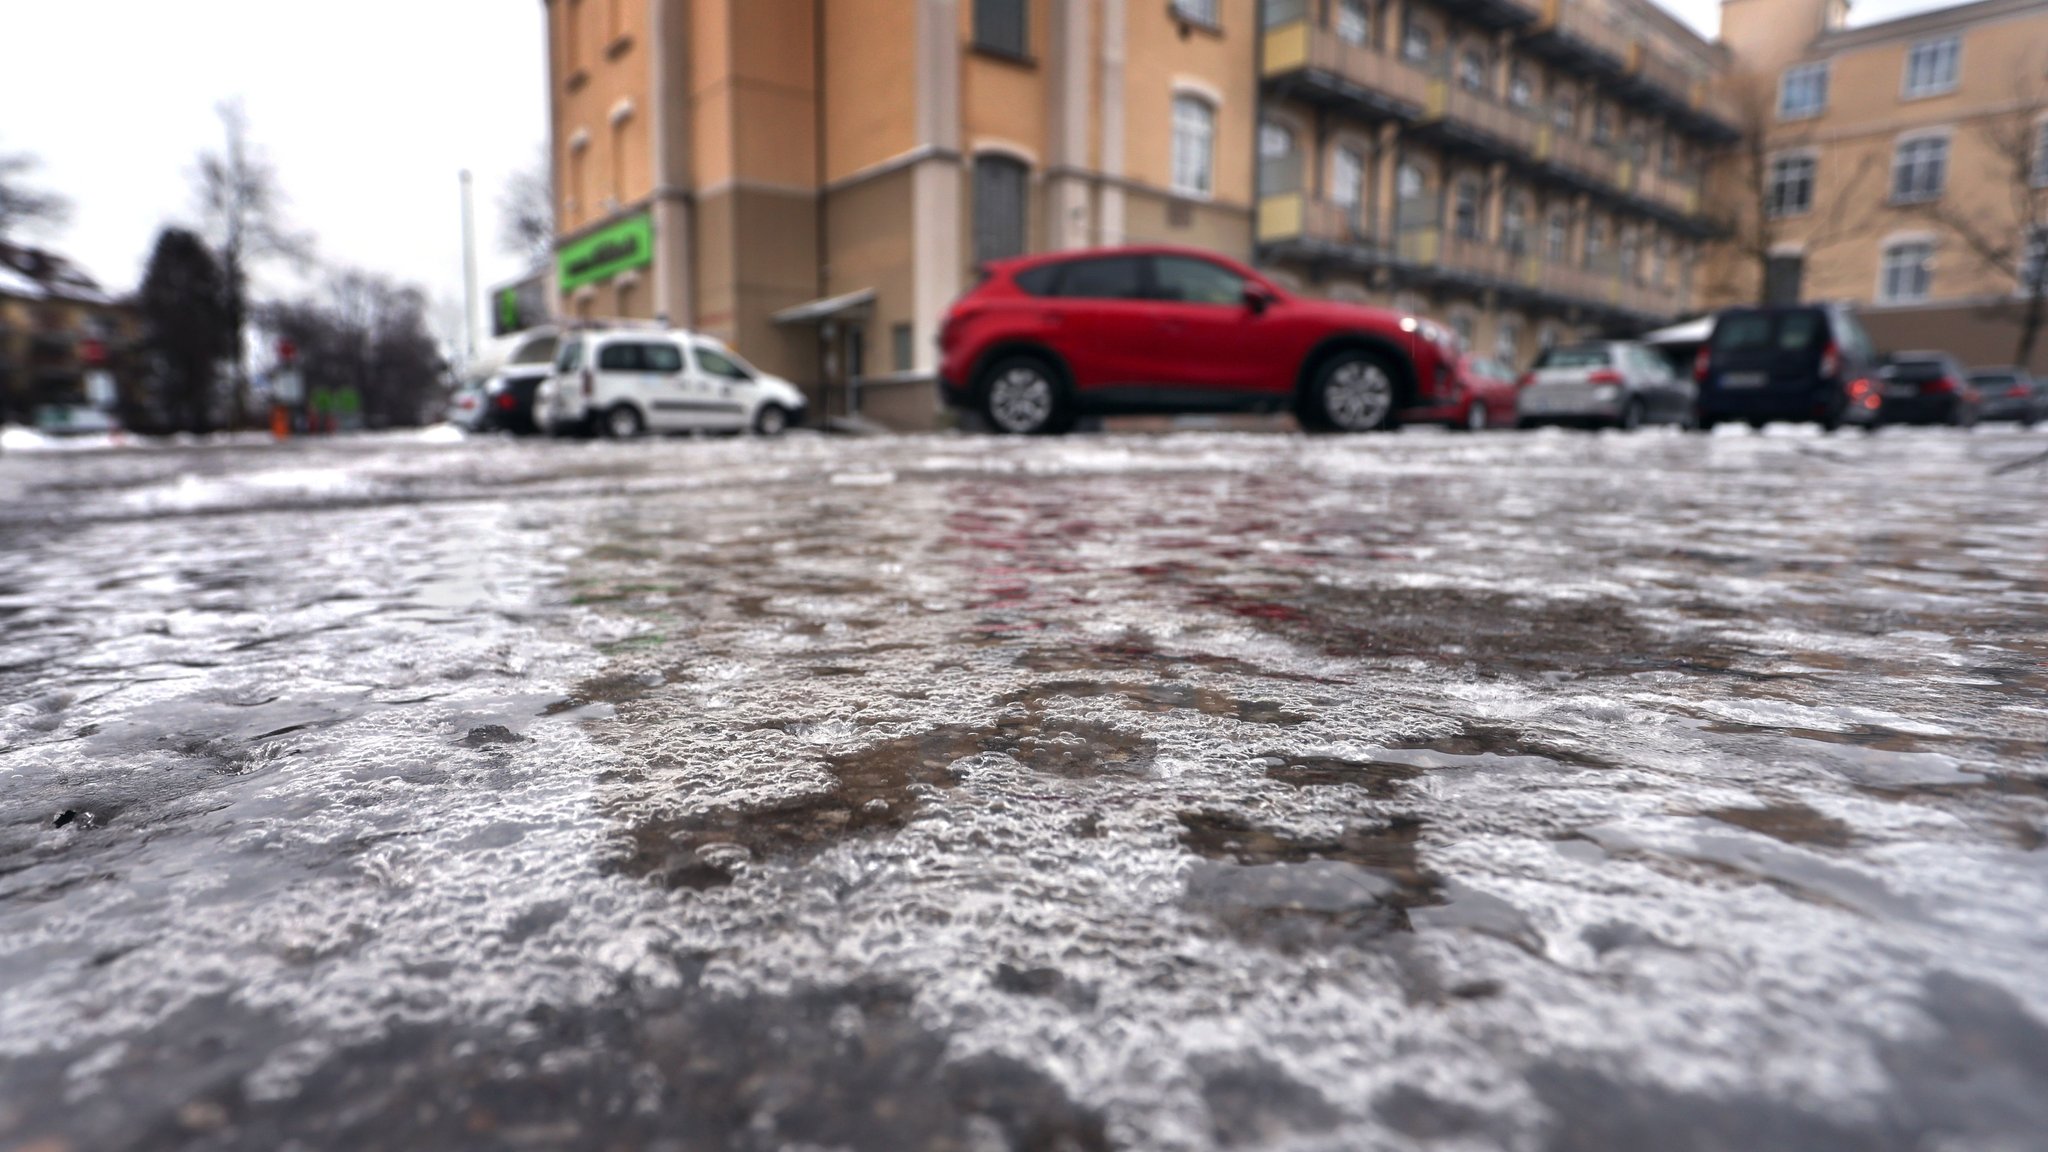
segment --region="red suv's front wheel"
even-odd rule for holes
[[[1343,432],[1366,432],[1390,427],[1394,421],[1397,394],[1393,370],[1382,357],[1360,348],[1338,352],[1318,366],[1303,404],[1305,422],[1314,430],[1331,430]]]
[[[982,410],[994,431],[1011,435],[1035,435],[1064,431],[1068,406],[1063,386],[1052,368],[1042,360],[1028,356],[1012,356],[997,362],[985,373],[982,389]]]

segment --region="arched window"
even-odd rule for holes
[[[1501,226],[1501,242],[1511,253],[1519,255],[1525,251],[1527,240],[1528,201],[1524,195],[1517,193],[1509,196],[1503,210]]]
[[[1356,225],[1364,199],[1365,157],[1361,149],[1341,144],[1332,154],[1329,183],[1329,199],[1344,211],[1346,217]]]
[[[1484,92],[1489,88],[1487,77],[1487,62],[1484,54],[1478,48],[1467,48],[1459,55],[1457,63],[1457,80],[1460,86],[1469,91]]]
[[[1215,145],[1215,110],[1205,99],[1190,95],[1179,95],[1173,101],[1172,178],[1174,190],[1188,195],[1207,196],[1214,192],[1213,173]]]
[[[1259,134],[1260,184],[1261,194],[1268,195],[1301,192],[1301,168],[1294,131],[1282,124],[1267,120],[1261,125]]]
[[[1552,123],[1560,131],[1570,134],[1576,132],[1577,112],[1576,99],[1569,91],[1557,93],[1552,108]]]
[[[1480,240],[1482,230],[1481,187],[1477,179],[1468,177],[1457,182],[1454,198],[1454,230],[1457,237],[1463,240]]]
[[[1549,215],[1546,227],[1545,252],[1546,259],[1553,263],[1564,263],[1568,256],[1570,221],[1567,212],[1562,209],[1555,209]]]
[[[1338,0],[1334,16],[1335,31],[1341,42],[1357,46],[1367,46],[1371,39],[1371,23],[1370,10],[1366,0]]]
[[[1004,259],[1022,254],[1026,250],[1028,168],[1023,162],[1009,156],[986,154],[976,158],[974,165],[974,215],[975,257],[978,262]]]
[[[1518,63],[1512,69],[1509,87],[1509,98],[1511,103],[1518,108],[1530,108],[1535,102],[1535,82],[1528,69]]]

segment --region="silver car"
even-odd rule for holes
[[[1519,423],[1523,428],[1554,424],[1633,429],[1650,422],[1690,426],[1696,418],[1695,384],[1676,373],[1662,357],[1642,344],[1622,341],[1596,341],[1562,345],[1546,350],[1522,379],[1517,402]]]

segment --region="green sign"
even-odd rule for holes
[[[651,216],[641,215],[621,221],[583,238],[561,249],[558,256],[559,288],[564,293],[572,292],[586,284],[607,279],[619,273],[647,266],[653,262],[654,240]]]

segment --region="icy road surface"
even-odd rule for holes
[[[520,1148],[1090,1152],[1100,1149],[2038,1152],[2048,1132],[2048,478],[2048,435],[1887,432],[1877,437],[1723,434],[1082,437],[1054,443],[951,438],[570,444],[381,442],[0,456],[0,1147],[23,1150]]]

